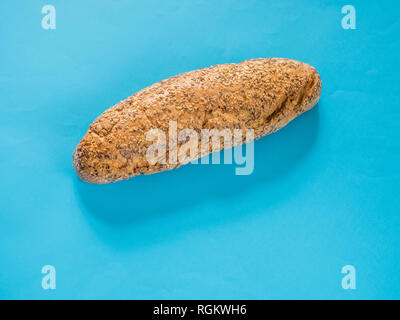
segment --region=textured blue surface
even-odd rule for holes
[[[341,25],[343,2],[339,1],[78,1],[6,1],[0,2],[0,173],[0,298],[56,299],[61,298],[134,298],[146,299],[205,298],[260,299],[275,298],[366,299],[400,298],[400,230],[399,193],[400,181],[399,34],[398,1],[352,1],[357,13],[357,30],[344,30]],[[179,73],[216,64],[269,56],[287,57],[307,62],[317,68],[324,82],[320,104],[278,132],[255,142],[255,172],[249,176],[235,176],[233,165],[186,166],[176,170],[109,185],[91,185],[81,182],[76,176],[71,163],[72,152],[92,121],[105,109],[148,85]],[[41,7],[46,4],[53,4],[57,11],[57,30],[41,29]],[[41,268],[46,264],[54,265],[57,272],[57,290],[43,290]],[[343,290],[341,268],[349,263],[357,269],[357,290]]]

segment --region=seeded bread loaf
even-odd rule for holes
[[[152,85],[138,92],[107,110],[90,125],[86,134],[79,143],[73,155],[73,164],[78,175],[82,180],[92,183],[109,183],[143,174],[150,174],[179,167],[180,163],[162,163],[150,164],[146,157],[146,151],[153,142],[146,140],[146,133],[153,128],[162,129],[168,135],[169,121],[176,121],[178,130],[193,129],[198,132],[202,129],[254,129],[254,139],[260,138],[281,128],[297,116],[311,108],[318,102],[321,91],[321,80],[317,71],[309,65],[294,60],[281,58],[247,60],[240,63],[218,65],[181,74]],[[200,149],[195,158],[205,156]],[[182,142],[177,142],[178,149]]]

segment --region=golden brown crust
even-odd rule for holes
[[[294,60],[281,58],[270,58],[268,59],[254,59],[235,64],[218,65],[181,74],[152,85],[138,92],[107,110],[91,124],[86,134],[78,145],[73,155],[73,164],[78,175],[82,180],[92,183],[108,183],[129,178],[137,175],[154,173],[175,168],[180,164],[159,164],[151,165],[146,159],[146,150],[154,142],[146,140],[146,133],[154,127],[168,133],[169,121],[177,121],[178,130],[189,128],[198,131],[202,129],[254,129],[255,139],[273,132],[284,126],[298,115],[313,107],[318,102],[321,91],[321,80],[317,71],[311,66]]]

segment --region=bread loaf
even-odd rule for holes
[[[294,60],[281,58],[247,60],[240,63],[218,65],[181,74],[152,85],[138,92],[105,111],[89,127],[88,131],[79,143],[73,155],[73,165],[79,177],[86,182],[95,183],[109,183],[143,174],[149,174],[172,169],[182,164],[165,161],[153,164],[146,159],[146,151],[154,142],[145,139],[148,131],[154,128],[163,130],[168,136],[169,121],[176,121],[178,130],[192,129],[198,132],[203,129],[231,130],[238,129],[254,129],[254,140],[280,129],[297,116],[311,108],[318,102],[321,91],[321,80],[317,71],[309,65]],[[199,150],[192,159],[204,156],[204,150]],[[182,145],[183,141],[177,141],[176,148]]]

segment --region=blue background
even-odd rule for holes
[[[351,1],[357,12],[357,30],[344,30],[341,25],[343,1],[98,1],[9,1],[0,3],[0,280],[0,298],[58,299],[63,298],[208,299],[387,299],[400,298],[400,189],[399,26],[398,1]],[[104,110],[148,85],[177,74],[210,65],[271,56],[293,58],[315,66],[323,79],[323,92],[318,106],[300,117],[278,132],[255,142],[255,172],[249,176],[234,176],[234,165],[188,165],[172,171],[108,185],[92,185],[80,182],[72,168],[72,152],[92,121]],[[57,30],[41,29],[42,7],[45,3],[54,5],[57,11]],[[54,264],[57,274],[57,290],[42,290],[41,267]],[[343,290],[341,268],[349,263],[357,269],[357,290]]]

